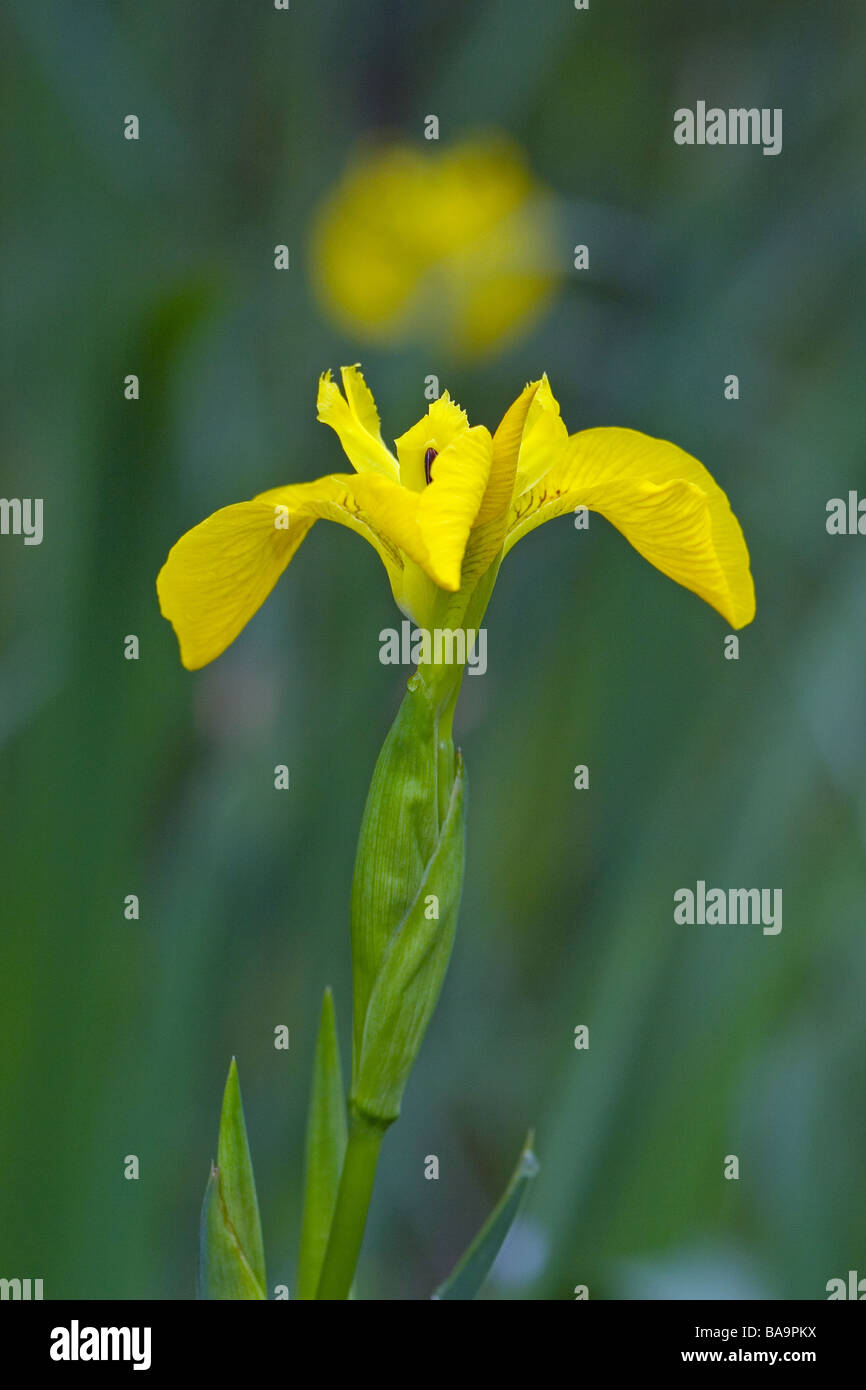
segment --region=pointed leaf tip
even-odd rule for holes
[[[306,1137],[306,1169],[304,1203],[298,1273],[298,1298],[306,1301],[315,1298],[332,1222],[347,1141],[347,1116],[333,995],[329,986],[324,992],[316,1049]]]
[[[260,1219],[245,1124],[236,1061],[232,1058],[223,1097],[216,1162],[211,1162],[201,1217],[199,1274],[199,1297],[208,1300],[233,1300],[266,1299],[266,1279]]]
[[[477,1235],[446,1280],[433,1292],[432,1300],[472,1300],[483,1285],[515,1220],[529,1185],[540,1169],[539,1161],[533,1151],[534,1134],[529,1131],[516,1167],[502,1197]]]

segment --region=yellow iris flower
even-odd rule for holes
[[[357,154],[317,212],[312,229],[310,251],[312,279],[322,306],[344,331],[362,341],[391,345],[418,336],[443,342],[451,353],[476,357],[496,350],[530,327],[547,306],[560,274],[555,200],[530,172],[518,147],[503,137],[477,137],[440,149],[436,141],[423,147],[399,144],[368,148]]]
[[[316,520],[335,520],[368,539],[382,558],[397,605],[421,627],[458,627],[470,611],[477,624],[501,559],[519,539],[540,524],[583,506],[604,515],[651,564],[716,608],[735,629],[752,621],[756,603],[746,543],[725,495],[702,464],[675,445],[626,428],[591,428],[569,436],[546,377],[525,387],[492,436],[485,426],[471,426],[463,410],[445,392],[413,427],[396,440],[396,455],[383,442],[376,403],[357,366],[342,368],[342,392],[328,371],[319,380],[318,418],[334,429],[355,472],[330,474],[315,481],[277,488],[220,510],[185,534],[173,547],[156,581],[161,609],[176,631],[184,666],[196,670],[221,655],[263,603]]]

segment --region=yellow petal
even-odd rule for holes
[[[317,418],[334,429],[349,460],[359,473],[372,471],[396,481],[399,474],[397,462],[382,440],[378,413],[373,396],[366,384],[358,366],[341,367],[341,374],[345,393],[344,397],[329,371],[320,376],[317,403]]]
[[[527,384],[521,394],[508,410],[499,425],[493,438],[493,457],[488,485],[476,523],[481,525],[499,516],[504,516],[513,497],[518,460],[533,401],[537,393],[539,382]]]
[[[440,450],[433,464],[433,482],[419,491],[396,485],[370,473],[353,480],[352,492],[364,513],[375,527],[410,557],[440,587],[454,592],[460,587],[462,562],[468,539],[483,499],[491,466],[493,446],[489,430],[480,426],[456,430],[450,443]],[[422,447],[415,441],[411,448]]]
[[[530,405],[522,438],[515,482],[514,495],[519,496],[534,485],[548,471],[569,436],[566,427],[560,416],[560,407],[551,390],[546,372],[537,384],[537,389]]]
[[[249,501],[223,508],[182,536],[171,550],[156,582],[162,614],[172,623],[180,645],[182,664],[188,669],[198,669],[218,657],[236,637],[265,600],[317,518],[333,519],[363,535],[376,549],[385,564],[395,593],[401,582],[402,559],[387,538],[380,535],[361,513],[351,490],[356,478],[332,474],[315,482],[274,489]]]
[[[462,621],[462,612],[476,587],[502,553],[518,460],[533,404],[540,382],[529,383],[503,417],[491,442],[491,465],[486,489],[472,527],[461,563],[461,590],[455,602],[442,611],[443,624],[447,626]]]
[[[429,406],[426,415],[395,441],[400,467],[400,481],[403,486],[418,492],[425,490],[427,486],[424,460],[427,449],[433,447],[438,453],[446,448],[460,435],[469,429],[467,415],[456,402],[452,401],[447,390]]]
[[[510,513],[506,550],[536,525],[583,505],[604,515],[650,563],[715,607],[735,629],[748,624],[755,615],[755,598],[748,553],[739,523],[731,510],[726,496],[703,465],[673,444],[628,429],[600,428],[587,430],[570,437],[555,462],[535,484],[515,500]]]
[[[484,426],[475,426],[455,435],[454,439],[439,453],[433,465],[433,483],[420,494],[418,519],[431,559],[430,575],[444,588],[454,590],[460,587],[464,553],[471,530],[476,521],[487,488],[493,457],[493,441],[489,431]]]

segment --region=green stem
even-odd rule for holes
[[[353,1115],[342,1171],[333,1220],[316,1296],[318,1300],[343,1300],[348,1297],[360,1252],[381,1144],[385,1131],[384,1127]]]
[[[423,665],[418,666],[418,672],[437,705],[435,756],[437,760],[437,800],[440,829],[447,814],[455,777],[455,758],[452,731],[454,713],[462,682],[463,668]]]

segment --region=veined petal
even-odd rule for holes
[[[627,429],[598,427],[571,436],[543,477],[514,501],[509,517],[506,553],[518,539],[539,524],[583,505],[604,515],[650,563],[715,607],[737,629],[754,618],[755,600],[748,553],[742,532],[723,491],[702,464],[673,444]]]
[[[273,489],[249,501],[223,508],[182,536],[172,548],[156,582],[162,614],[172,623],[180,645],[182,664],[188,669],[198,669],[220,656],[264,602],[315,521],[321,517],[337,521],[364,536],[373,545],[385,565],[395,593],[401,584],[402,558],[385,535],[381,535],[362,512],[352,489],[357,479],[351,475],[330,475],[314,482]]]
[[[327,371],[320,377],[317,402],[317,418],[334,429],[349,460],[359,473],[372,471],[395,481],[400,477],[397,461],[385,445],[381,435],[380,420],[373,396],[366,384],[359,366],[342,366],[341,371],[345,397],[333,380],[331,371]]]
[[[452,442],[440,451],[433,465],[433,483],[420,494],[418,521],[431,557],[430,575],[444,588],[454,590],[460,587],[463,558],[472,528],[476,522],[487,488],[494,452],[493,440],[487,427],[474,426],[456,435]]]
[[[505,414],[492,439],[491,463],[487,486],[467,543],[461,566],[461,585],[464,592],[473,590],[501,554],[505,537],[510,502],[512,498],[518,457],[529,412],[538,386],[536,382],[529,384]],[[449,609],[449,626],[453,618],[453,610]]]
[[[536,382],[527,385],[505,414],[493,437],[493,454],[489,480],[482,504],[477,519],[477,524],[481,525],[499,516],[504,517],[514,494],[517,465],[525,430],[528,425],[529,413],[540,383]]]

